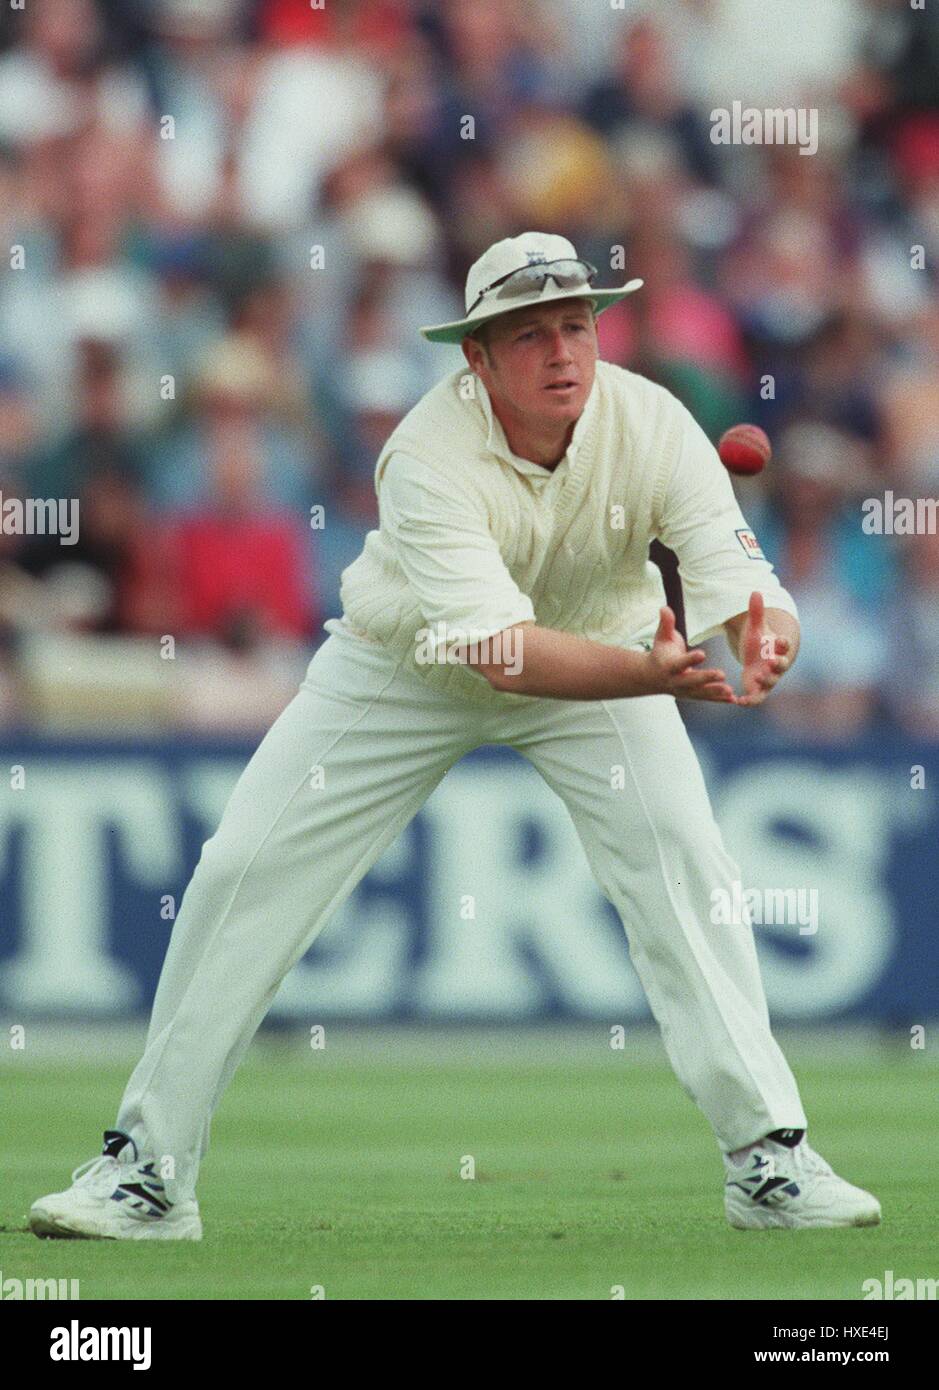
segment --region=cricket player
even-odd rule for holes
[[[267,734],[238,782],[184,896],[158,987],[146,1045],[100,1155],[74,1172],[71,1188],[36,1201],[29,1220],[38,1236],[198,1240],[202,1228],[195,1190],[213,1112],[288,971],[454,763],[479,744],[505,744],[529,759],[568,809],[597,882],[621,918],[638,973],[676,1075],[711,1124],[725,1165],[725,1216],[737,1228],[866,1226],[881,1218],[876,1198],[841,1179],[806,1142],[807,1121],[794,1077],[771,1032],[749,919],[712,921],[716,890],[730,901],[741,871],[725,849],[677,701],[724,702],[731,720],[763,702],[797,656],[797,612],[749,530],[717,454],[689,413],[665,388],[598,358],[596,317],[643,283],[596,289],[595,271],[562,236],[527,233],[493,244],[469,270],[464,319],[421,330],[430,341],[461,344],[467,364],[431,389],[392,432],[376,463],[380,522],[342,578],[342,619],[331,619],[298,693]],[[678,554],[690,647],[680,634],[648,548],[655,537]],[[741,665],[740,694],[695,644],[722,629]]]

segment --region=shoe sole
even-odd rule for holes
[[[745,1211],[725,1209],[727,1221],[734,1230],[801,1229],[822,1229],[875,1227],[881,1223],[881,1209],[859,1212],[843,1219],[825,1219],[815,1220],[800,1218],[788,1219],[780,1212],[752,1207]]]
[[[163,1220],[150,1224],[138,1223],[116,1231],[89,1231],[76,1229],[42,1208],[35,1207],[31,1210],[29,1221],[31,1231],[40,1239],[131,1240],[172,1240],[201,1241],[203,1232],[200,1218],[192,1217],[167,1225]]]

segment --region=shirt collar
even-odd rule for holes
[[[477,377],[477,389],[487,427],[486,448],[516,468],[519,472],[541,476],[549,476],[566,461],[572,465],[583,442],[590,419],[596,408],[598,386],[596,376],[582,412],[576,423],[566,454],[553,470],[514,454],[510,448],[502,425],[494,411],[486,388],[481,379]]]

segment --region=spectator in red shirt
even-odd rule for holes
[[[207,466],[213,487],[212,502],[172,524],[179,589],[179,612],[184,636],[213,636],[240,646],[251,633],[259,638],[311,639],[319,622],[308,558],[309,549],[301,520],[271,508],[263,500],[260,484],[262,464],[254,438],[236,426],[214,437]]]

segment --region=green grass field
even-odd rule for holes
[[[602,1030],[569,1036],[563,1029],[480,1042],[481,1034],[336,1033],[323,1052],[291,1050],[278,1041],[257,1041],[219,1109],[199,1191],[206,1236],[201,1244],[39,1242],[25,1230],[25,1214],[34,1197],[66,1185],[71,1169],[95,1151],[100,1130],[109,1125],[127,1073],[126,1062],[29,1060],[29,1050],[0,1068],[4,1121],[0,1254],[2,1276],[81,1279],[81,1299],[111,1298],[307,1300],[320,1284],[328,1299],[606,1299],[622,1284],[627,1299],[859,1299],[864,1278],[939,1276],[936,1248],[935,1124],[939,1071],[927,1052],[793,1044],[790,1054],[810,1116],[814,1143],[842,1174],[878,1193],[885,1222],[874,1230],[734,1233],[723,1222],[720,1158],[705,1123],[673,1078],[656,1042],[611,1052]],[[459,1176],[465,1155],[475,1159],[475,1180]]]

